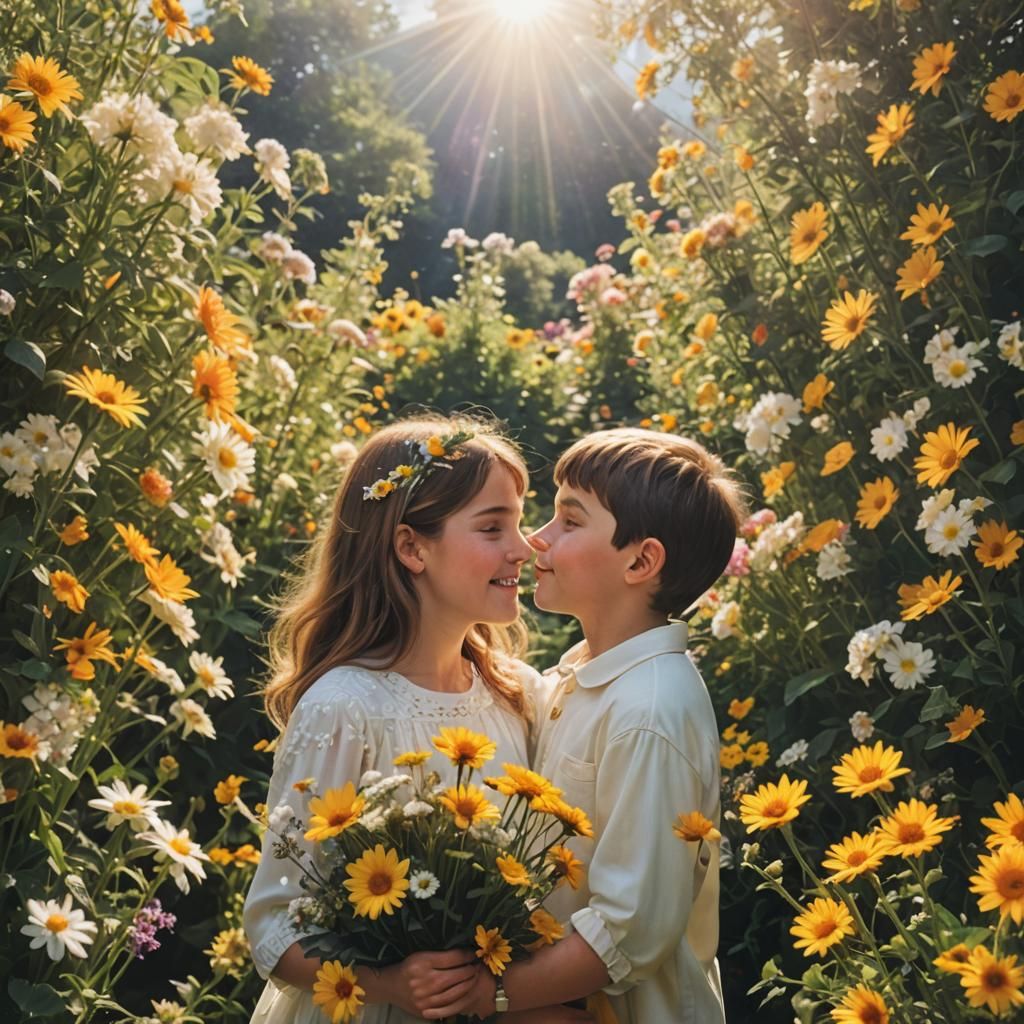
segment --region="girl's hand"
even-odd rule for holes
[[[482,966],[470,951],[451,950],[443,952],[423,952],[412,954],[400,963],[386,968],[381,972],[384,991],[384,1001],[397,1006],[410,1015],[423,1018],[431,1011],[439,1007],[459,1002],[473,989]]]

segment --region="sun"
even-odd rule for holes
[[[526,24],[534,22],[548,14],[555,5],[555,0],[491,0],[492,5],[500,17],[508,21],[520,24]]]

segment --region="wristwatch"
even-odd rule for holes
[[[495,1013],[503,1013],[509,1011],[509,1000],[500,981],[498,979],[495,995]]]

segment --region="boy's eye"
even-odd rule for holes
[[[490,526],[482,529],[483,530],[480,532],[495,533],[501,532],[501,528],[497,526]]]

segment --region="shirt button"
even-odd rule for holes
[[[561,716],[562,712],[562,708],[559,706],[555,706],[550,713],[550,720],[557,720]]]

